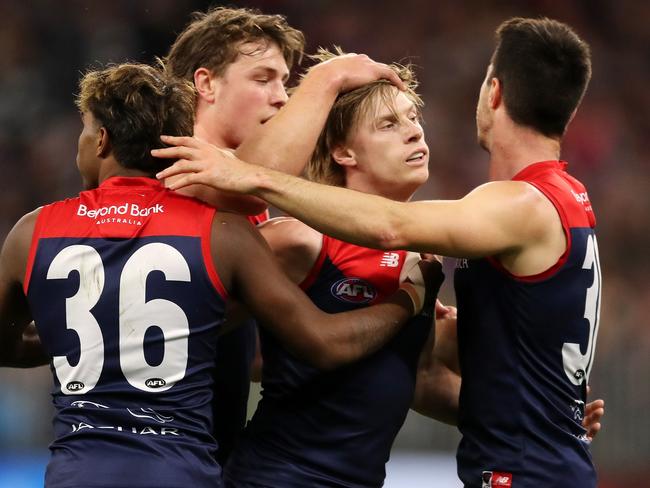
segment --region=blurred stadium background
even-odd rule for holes
[[[586,183],[599,219],[599,238],[604,279],[602,319],[594,371],[590,382],[595,396],[606,398],[605,426],[592,448],[603,488],[650,488],[650,328],[650,259],[650,81],[650,2],[630,0],[465,0],[338,1],[261,0],[229,3],[286,15],[290,23],[306,32],[309,52],[335,43],[352,52],[363,52],[380,61],[409,61],[418,66],[427,139],[431,149],[431,179],[418,198],[457,198],[487,178],[487,156],[476,146],[474,124],[475,102],[493,44],[493,30],[502,20],[511,16],[550,16],[569,23],[592,45],[594,70],[592,84],[566,138],[562,153],[575,175]],[[85,68],[126,60],[149,61],[162,56],[191,13],[217,3],[197,0],[113,0],[107,3],[87,0],[0,0],[0,170],[2,175],[0,233],[3,239],[17,218],[41,204],[76,194],[81,185],[75,165],[76,143],[81,124],[72,101],[79,75]],[[0,487],[21,488],[40,486],[51,433],[50,374],[47,368],[31,370],[0,369]],[[456,487],[453,456],[459,437],[455,429],[411,413],[396,442],[386,487]],[[449,284],[444,293],[447,302],[454,302]]]

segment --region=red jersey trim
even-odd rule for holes
[[[212,230],[213,220],[216,213],[216,209],[212,208],[205,212],[202,224],[201,246],[202,248],[203,259],[208,276],[214,287],[221,297],[228,300],[229,294],[219,277],[212,255]]]
[[[317,259],[308,274],[305,278],[299,285],[302,290],[305,290],[312,286],[319,275],[326,257],[327,257],[329,248],[329,238],[321,233],[321,249]]]
[[[256,226],[269,220],[270,218],[270,214],[268,210],[268,209],[263,212],[257,215],[252,216],[248,216],[246,217],[249,222],[253,225]]]

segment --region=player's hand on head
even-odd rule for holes
[[[250,165],[241,161],[230,151],[219,148],[195,137],[180,137],[163,135],[160,139],[170,147],[152,150],[151,154],[155,157],[176,160],[176,162],[156,175],[159,180],[177,176],[168,188],[175,190],[194,184],[202,184],[210,186],[219,190],[243,193],[248,192],[252,187],[246,183],[245,175],[255,169]]]
[[[602,428],[601,421],[605,412],[604,408],[605,404],[603,399],[596,399],[586,404],[585,408],[585,412],[582,424],[585,429],[587,430],[586,435],[589,441],[592,441]],[[587,386],[587,393],[589,394],[591,390],[590,386]]]
[[[387,80],[401,90],[407,89],[404,82],[400,79],[396,72],[387,65],[383,63],[376,62],[364,54],[348,53],[335,56],[320,63],[311,68],[310,72],[315,73],[319,73],[334,80],[338,88],[338,92],[346,92],[381,79]]]
[[[416,313],[422,313],[428,316],[433,316],[437,299],[437,295],[444,278],[444,274],[442,271],[442,264],[438,257],[433,255],[419,255],[416,253],[408,252],[400,276],[400,287],[407,291],[413,302]]]

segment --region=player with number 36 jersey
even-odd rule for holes
[[[185,479],[180,473],[189,469],[201,472],[186,479],[207,479],[219,477],[218,466],[212,461],[217,447],[208,430],[216,340],[224,314],[226,293],[212,265],[209,245],[213,208],[165,190],[162,185],[148,178],[113,178],[106,180],[97,189],[80,193],[79,197],[45,206],[37,218],[24,287],[42,342],[51,356],[55,383],[53,398],[55,407],[53,457],[48,469],[48,482],[64,487],[66,479],[104,477],[119,471],[139,486],[145,479],[150,486],[166,486],[168,479]],[[154,456],[139,460],[139,469],[134,473],[129,459],[123,466],[121,452],[128,446],[147,445]],[[79,449],[102,453],[81,466],[74,461]],[[175,463],[173,453],[186,444],[184,458]],[[157,457],[170,460],[161,466]],[[67,448],[74,437],[75,450]]]
[[[218,338],[226,327],[225,301],[231,296],[241,301],[259,321],[292,352],[317,367],[331,368],[354,361],[381,348],[419,309],[425,283],[407,283],[380,304],[360,310],[330,315],[320,311],[282,272],[262,238],[243,216],[217,211],[213,207],[165,188],[154,176],[167,164],[151,155],[152,148],[161,147],[160,133],[191,134],[195,99],[191,85],[149,65],[125,64],[87,73],[81,80],[78,101],[83,123],[78,145],[77,164],[87,190],[75,198],[48,205],[24,216],[9,233],[0,254],[0,365],[29,367],[49,358],[54,378],[54,439],[45,479],[47,488],[172,488],[221,486],[221,468],[216,457],[218,446],[213,437],[213,390]],[[30,332],[33,318],[46,354]],[[426,276],[437,282],[427,263],[420,263]]]

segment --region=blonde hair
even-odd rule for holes
[[[310,180],[331,185],[340,186],[345,186],[345,169],[332,158],[331,152],[337,145],[345,143],[348,137],[361,121],[370,115],[371,111],[377,107],[379,102],[383,103],[395,114],[395,87],[386,80],[378,80],[351,91],[339,95],[332,108],[322,131],[311,159],[306,168],[306,176]],[[423,106],[423,101],[416,91],[418,84],[411,65],[389,64],[390,68],[394,70],[407,87],[404,93],[419,109]],[[321,48],[313,58],[319,61],[325,61],[343,53],[337,46],[334,53]]]

